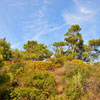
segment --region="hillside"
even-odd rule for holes
[[[0,77],[0,96],[2,99],[3,100],[99,100],[100,96],[100,64],[98,63],[93,64],[95,65],[85,64],[80,60],[75,60],[69,61],[66,59],[62,57],[63,58],[55,58],[47,59],[50,61],[17,61],[14,63],[5,61],[4,66],[1,71],[1,73],[3,73]]]

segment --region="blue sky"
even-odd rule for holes
[[[0,38],[6,37],[8,42],[10,42],[12,48],[20,48],[18,49],[22,50],[23,46],[27,41],[28,40],[36,40],[40,43],[45,43],[45,44],[50,46],[53,42],[62,41],[64,40],[64,35],[67,31],[70,26],[74,24],[78,24],[82,27],[82,31],[81,32],[85,41],[85,43],[87,43],[89,39],[93,39],[100,38],[100,27],[99,29],[100,23],[100,10],[99,3],[100,5],[100,0],[0,0]]]

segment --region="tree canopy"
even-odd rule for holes
[[[24,44],[24,48],[30,57],[29,58],[29,59],[32,58],[35,60],[43,60],[47,58],[50,58],[52,56],[52,52],[50,51],[49,50],[47,46],[43,44],[38,44],[37,41],[28,41],[27,44]]]

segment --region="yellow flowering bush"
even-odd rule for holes
[[[74,63],[81,64],[83,64],[82,60],[75,59],[71,61]]]
[[[50,58],[46,60],[52,62],[54,68],[63,66],[65,61],[66,63],[68,61],[66,57],[58,57],[60,58],[53,57],[55,58]]]

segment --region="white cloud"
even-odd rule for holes
[[[86,14],[92,14],[96,13],[96,11],[84,8],[81,7],[80,10],[81,13]]]
[[[91,2],[89,1],[85,2],[85,5],[83,2],[79,2],[83,0],[73,0],[77,8],[77,11],[78,9],[80,13],[88,15],[86,14],[93,14],[97,13],[98,10],[93,7],[93,5],[94,4],[90,4],[92,5],[91,7],[90,5],[89,3],[93,3]],[[88,4],[88,5],[87,6],[87,4]],[[93,10],[93,8],[94,8],[94,9]]]
[[[63,13],[63,16],[66,23],[70,25],[75,24],[80,24],[84,22],[89,21],[87,20],[91,18],[91,16],[87,16],[83,15],[79,14],[81,15],[77,14],[73,14]]]

